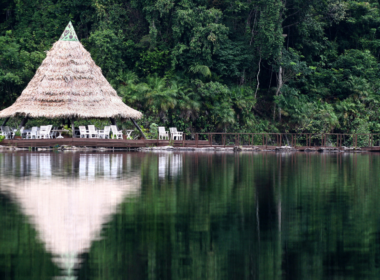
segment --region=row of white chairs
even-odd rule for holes
[[[52,125],[47,125],[49,126],[34,127],[30,130],[27,130],[23,127],[20,128],[20,132],[23,139],[42,139],[53,138],[56,136],[56,132],[52,132]],[[5,139],[12,139],[14,138],[17,131],[17,129],[13,129],[7,126],[2,126],[4,127],[0,127],[0,135],[5,136]]]
[[[32,129],[31,130],[26,132],[25,135],[25,139],[46,139],[55,138],[56,136],[56,132],[54,131],[52,131],[53,126],[52,125],[48,125],[46,126],[36,127],[32,127]],[[56,128],[53,129],[56,130]]]
[[[109,139],[110,137],[110,132],[112,132],[113,136],[117,139],[123,139],[123,132],[118,130],[116,125],[106,126],[105,126],[103,130],[96,130],[95,126],[93,125],[88,125],[88,131],[85,126],[79,126],[80,139],[81,138],[92,138]]]
[[[177,131],[177,128],[175,127],[170,127],[168,132],[167,130],[166,132],[165,127],[158,127],[159,139],[160,140],[169,140],[169,138],[172,140],[183,140],[183,132]],[[169,132],[170,131],[170,135],[169,137]]]

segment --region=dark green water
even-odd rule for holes
[[[74,153],[0,153],[0,279],[105,279],[293,279],[380,279],[380,156],[375,154],[285,154],[137,153],[86,154]]]

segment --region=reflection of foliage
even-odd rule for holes
[[[320,156],[292,155],[282,155],[279,162],[277,156],[271,155],[263,159],[262,155],[198,155],[197,165],[192,155],[161,154],[168,162],[168,167],[175,165],[175,155],[183,158],[183,165],[180,177],[173,177],[170,168],[166,170],[165,177],[158,179],[160,159],[157,154],[148,154],[141,158],[135,157],[133,162],[140,164],[143,172],[142,194],[139,198],[127,199],[103,232],[104,239],[93,243],[88,262],[81,270],[79,275],[97,274],[110,276],[114,279],[123,279],[121,275],[129,275],[133,278],[142,278],[147,270],[151,278],[192,279],[203,279],[218,272],[218,279],[281,279],[284,274],[298,273],[291,279],[325,279],[320,273],[321,269],[328,269],[331,276],[344,272],[349,277],[354,269],[357,275],[375,275],[378,271],[375,260],[378,256],[377,225],[376,190],[359,191],[364,187],[379,183],[379,176],[367,176],[374,170],[369,167],[369,155],[344,157],[344,167],[336,165],[334,157],[326,157],[322,166]],[[374,169],[380,162],[373,157]],[[344,257],[349,257],[346,262],[337,264]],[[366,260],[363,266],[359,260]],[[361,168],[353,170],[354,165]]]
[[[376,261],[379,257],[378,200],[378,189],[373,187],[379,185],[380,177],[376,171],[380,163],[380,159],[374,155],[362,154],[341,155],[269,154],[230,154],[124,153],[124,173],[140,170],[141,174],[141,190],[138,197],[128,198],[119,206],[119,210],[103,228],[102,239],[93,242],[89,252],[82,255],[83,261],[78,271],[78,279],[125,279],[125,275],[133,279],[224,279],[283,279],[285,274],[295,280],[312,279],[327,279],[323,271],[328,271],[329,277],[350,279],[353,274],[360,279],[376,279],[379,271]],[[0,195],[0,247],[2,254],[0,273],[4,279],[50,279],[58,272],[51,262],[51,256],[45,253],[33,230],[16,207],[5,195]],[[66,178],[78,178],[79,169],[74,167],[79,155],[62,153],[63,161],[54,160]],[[24,162],[8,156],[14,165],[14,173],[22,176]],[[7,164],[5,154],[0,154],[0,164]],[[338,159],[342,164],[336,164]]]
[[[44,247],[39,239],[35,230],[15,205],[4,195],[0,194],[0,223],[1,227],[0,236],[0,250],[1,254],[0,265],[0,271],[1,279],[12,279],[19,280],[23,279],[40,280],[40,279],[49,280],[60,274],[59,269],[53,264],[51,255],[46,252]]]

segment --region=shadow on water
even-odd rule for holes
[[[379,184],[379,156],[375,154],[306,154],[242,153],[238,154],[190,153],[157,153],[0,153],[0,279],[252,279],[375,279],[379,272],[379,224],[380,210],[378,206]]]

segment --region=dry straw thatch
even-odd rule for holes
[[[59,41],[54,44],[51,50],[47,52],[47,56],[28,85],[13,105],[5,109],[0,112],[0,118],[20,116],[26,116],[34,118],[42,117],[51,118],[128,118],[139,119],[142,117],[142,113],[125,105],[112,87],[102,74],[101,70],[92,59],[90,54],[77,39],[75,32],[70,21]]]

